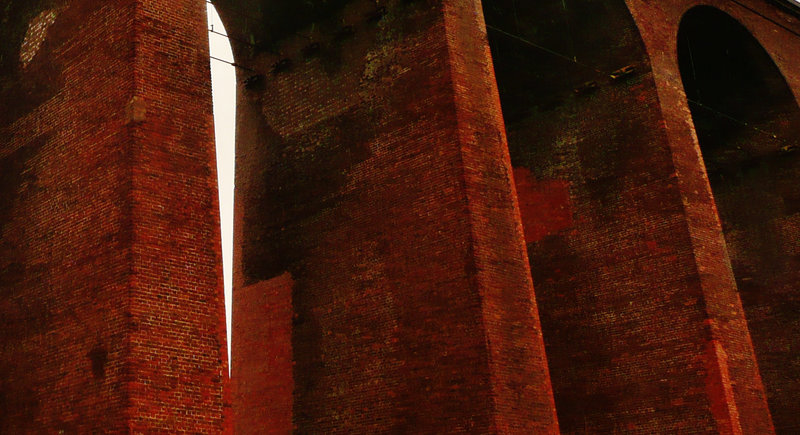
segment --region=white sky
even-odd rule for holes
[[[212,59],[211,64],[216,135],[216,143],[222,230],[222,244],[225,281],[225,302],[226,308],[228,355],[230,362],[231,328],[233,220],[234,165],[235,147],[236,78],[234,66]],[[233,56],[229,40],[224,36],[209,32],[211,56],[233,62]],[[223,24],[214,7],[208,3],[208,21],[209,27],[220,33],[226,34]]]

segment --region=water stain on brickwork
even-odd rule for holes
[[[95,378],[100,379],[105,376],[105,367],[108,361],[108,352],[105,347],[101,344],[96,344],[91,350],[87,355],[87,356],[91,363],[91,370]]]
[[[691,209],[688,198],[706,187],[703,171],[680,160],[693,153],[694,140],[670,142],[688,122],[683,105],[662,103],[679,87],[673,53],[678,20],[692,0],[307,0],[216,0],[235,50],[240,82],[237,140],[237,258],[234,299],[234,353],[233,382],[248,395],[234,399],[238,434],[271,430],[284,433],[671,433],[736,431],[738,412],[748,411],[762,434],[771,426],[755,371],[746,328],[736,325],[740,348],[714,338],[725,322],[743,322],[730,290],[702,286],[716,264],[696,253],[718,233],[714,217]],[[201,0],[14,0],[0,6],[0,243],[0,432],[225,432],[224,342],[210,129],[210,93]],[[780,405],[793,389],[796,319],[800,303],[794,296],[800,232],[796,144],[762,141],[757,134],[695,116],[738,281],[767,383],[779,430],[792,434],[792,408]],[[752,89],[728,105],[751,126],[796,137],[793,100],[758,46],[748,42],[732,48],[757,61],[741,83],[721,81],[717,86]],[[781,46],[798,23],[762,0],[718,1],[751,14]],[[510,153],[506,153],[496,83],[499,88]],[[711,301],[727,310],[717,324],[710,314]],[[781,62],[790,64],[798,55],[782,47]],[[654,75],[641,36],[660,68]],[[694,220],[703,220],[709,232],[692,232]],[[484,5],[489,47],[480,17]],[[711,49],[704,57],[721,66]],[[45,129],[55,134],[31,141]]]
[[[279,275],[288,270],[297,276],[303,276],[296,263],[304,258],[306,252],[312,241],[304,241],[305,226],[312,225],[325,211],[335,207],[340,190],[348,180],[351,168],[370,157],[369,142],[374,136],[374,116],[353,111],[342,114],[296,137],[283,139],[274,134],[262,145],[268,160],[261,173],[265,188],[252,212],[254,222],[249,227],[256,243],[250,244],[252,250],[245,251],[245,272],[250,282],[268,279]]]
[[[14,103],[5,105],[0,114],[0,127],[7,125],[29,112],[54,95],[62,85],[57,64],[54,60],[34,62],[34,55],[40,58],[46,57],[48,50],[47,37],[58,14],[46,19],[47,25],[42,27],[38,33],[35,50],[33,46],[27,47],[28,51],[23,53],[26,35],[28,35],[32,25],[37,26],[37,18],[43,14],[47,15],[58,2],[53,0],[13,1],[0,10],[0,73],[0,100]]]
[[[20,251],[17,244],[24,241],[24,236],[20,234],[6,234],[6,228],[15,214],[17,206],[22,203],[28,191],[34,187],[36,178],[32,171],[31,163],[36,157],[46,140],[45,136],[40,139],[27,145],[0,159],[0,254],[0,289],[6,288],[9,292],[25,275],[24,260],[19,257]]]

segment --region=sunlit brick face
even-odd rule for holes
[[[679,57],[682,77],[709,179],[722,223],[736,281],[743,304],[776,429],[780,433],[796,433],[800,425],[796,404],[800,396],[800,361],[798,357],[800,338],[800,209],[800,109],[781,72],[761,45],[742,25],[721,11],[708,7],[698,7],[687,13],[683,20],[679,37]]]
[[[33,59],[39,51],[46,38],[48,30],[58,17],[58,11],[54,9],[50,9],[42,12],[29,23],[28,29],[22,44],[20,51],[20,61],[23,67],[26,67]]]

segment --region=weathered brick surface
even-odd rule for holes
[[[796,373],[797,172],[788,160],[779,172],[760,172],[744,190],[709,178],[683,88],[677,55],[679,22],[696,0],[539,1],[471,0],[275,2],[218,0],[239,64],[233,370],[235,412],[226,407],[226,360],[207,41],[201,0],[11,1],[0,13],[0,133],[0,426],[0,433],[229,432],[264,433],[773,433],[794,433],[798,423],[793,407],[800,385]],[[745,25],[774,61],[795,98],[800,94],[799,20],[763,0],[708,1]],[[777,115],[758,127],[796,134],[795,119],[772,106]],[[744,133],[738,140],[766,144]]]
[[[740,422],[744,433],[770,433],[773,426],[764,408],[763,392],[757,387],[758,367],[751,355],[752,349],[731,269],[727,250],[736,246],[725,246],[717,211],[711,192],[682,86],[676,58],[678,27],[683,13],[699,3],[687,1],[678,1],[656,7],[636,1],[634,11],[650,53],[673,154],[682,199],[684,203],[700,279],[713,332],[726,351]],[[741,3],[723,1],[707,2],[727,13],[743,24],[764,47],[781,70],[796,96],[800,79],[797,57],[796,36],[798,20],[764,2],[753,1]],[[770,346],[769,340],[782,341],[776,337],[758,341],[758,327],[752,329],[757,358],[763,356],[758,347]],[[774,308],[780,310],[788,301],[780,297],[768,297]],[[757,311],[745,310],[747,321],[759,321]],[[772,328],[774,332],[793,329],[790,323]],[[773,409],[794,406],[785,404],[769,404]],[[789,382],[793,375],[785,374],[785,380]],[[740,286],[739,291],[746,290],[746,286]]]
[[[726,256],[722,234],[694,138],[675,136],[676,124],[692,131],[675,57],[677,24],[690,3],[594,2],[548,2],[526,5],[497,1],[484,1],[509,138],[534,279],[561,428],[566,433],[621,430],[646,433],[684,431],[767,433],[772,427],[738,295]],[[614,80],[609,74],[630,64],[637,70],[629,77]],[[760,3],[761,11],[779,15],[771,7]],[[760,17],[762,27],[778,27]],[[707,193],[700,201],[692,200],[701,192]],[[638,22],[627,13],[630,6]],[[748,10],[737,5],[739,15]]]
[[[126,295],[129,280],[132,231],[129,198],[130,189],[128,148],[133,140],[125,121],[125,106],[133,93],[133,1],[115,1],[98,4],[78,1],[67,6],[61,2],[10,2],[6,18],[17,31],[3,40],[3,67],[0,79],[2,142],[0,146],[0,322],[0,433],[35,433],[121,431],[127,426],[125,411],[129,403],[127,355],[129,342],[130,300]],[[23,70],[18,52],[29,21],[51,6],[62,9],[35,56]]]
[[[289,272],[295,283],[292,291],[293,421],[297,432],[376,433],[410,430],[421,433],[464,432],[555,432],[556,423],[510,176],[499,115],[477,2],[390,2],[385,16],[374,20],[375,4],[353,1],[330,18],[273,44],[274,53],[254,53],[251,47],[238,45],[237,61],[263,75],[242,71],[237,161],[238,241],[242,248],[235,289],[242,289]],[[258,322],[234,322],[234,349],[254,336],[275,327]],[[249,388],[250,355],[243,349],[233,355],[233,377],[240,389]],[[237,413],[262,408],[267,397],[254,398],[245,391],[235,392]],[[251,311],[252,295],[234,290],[234,312]],[[251,40],[230,12],[227,28],[236,39]],[[265,340],[259,344],[280,356],[284,344]],[[272,70],[281,59],[291,59],[291,66]],[[342,26],[352,26],[352,36],[340,31]],[[317,53],[308,49],[313,42],[321,45]],[[258,432],[257,427],[244,427],[243,432]]]
[[[131,427],[134,432],[175,431],[215,433],[223,429],[224,405],[223,386],[227,378],[227,358],[215,155],[213,134],[208,43],[204,3],[196,0],[140,0],[137,4],[135,27],[135,99],[130,110],[144,113],[132,123],[131,216],[133,223],[129,296],[131,301],[130,361]]]
[[[566,12],[560,0],[510,8],[500,2],[484,2],[504,110],[520,199],[524,199],[523,222],[534,227],[525,231],[561,430],[565,433],[655,433],[716,430],[707,386],[713,381],[716,365],[705,361],[709,335],[684,215],[651,69],[635,24],[624,2],[574,2]],[[609,75],[629,65],[634,73],[615,80]],[[528,198],[544,198],[533,205]]]
[[[250,326],[245,333],[237,333],[233,340],[232,352],[236,356],[236,376],[231,379],[236,392],[235,403],[248,405],[234,407],[234,433],[248,433],[252,432],[281,434],[292,431],[292,394],[294,390],[292,341],[293,309],[292,302],[293,279],[287,273],[272,279],[237,289],[239,299],[246,300],[248,304],[237,304],[237,323]]]
[[[0,272],[2,335],[0,355],[0,428],[3,433],[218,432],[222,429],[222,389],[225,366],[216,194],[211,125],[211,109],[204,11],[201,2],[163,3],[126,1],[12,2],[3,11],[15,32],[3,40],[2,105],[2,171]],[[37,52],[23,43],[28,21],[51,8],[58,13]]]
[[[707,172],[719,213],[730,257],[776,429],[780,433],[793,433],[800,429],[800,421],[793,404],[800,393],[796,344],[800,339],[797,290],[800,266],[797,262],[798,188],[798,155],[795,151],[800,135],[800,109],[781,72],[747,29],[730,16],[714,8],[704,7],[690,10],[683,22],[679,39],[679,58],[681,70]],[[710,34],[706,32],[710,27],[716,30]]]

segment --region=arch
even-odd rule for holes
[[[710,184],[721,222],[735,277],[776,431],[780,433],[795,433],[800,426],[800,421],[794,409],[800,393],[800,382],[795,375],[800,369],[795,346],[800,340],[800,325],[795,317],[800,306],[798,251],[796,229],[800,220],[800,154],[797,150],[800,136],[800,108],[782,73],[762,46],[743,25],[724,12],[708,6],[698,6],[688,11],[682,19],[678,36],[678,54],[681,76]]]
[[[737,426],[734,416],[717,414],[715,400],[726,393],[709,389],[709,380],[700,373],[720,370],[717,359],[708,358],[705,347],[710,339],[703,325],[708,315],[702,305],[701,289],[696,284],[692,247],[678,185],[674,179],[675,166],[650,60],[627,1],[529,1],[483,0],[483,6],[516,185],[561,431],[565,433],[609,433],[628,430],[678,432],[687,427]]]

